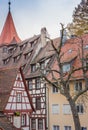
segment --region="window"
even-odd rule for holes
[[[7,53],[8,52],[7,47],[3,47],[3,53]]]
[[[43,62],[40,63],[40,68],[43,69],[45,68],[45,63]]]
[[[33,47],[34,41],[33,41],[31,42],[30,43],[31,47]]]
[[[33,85],[32,80],[29,80],[28,85],[28,89],[31,90],[33,89]]]
[[[66,114],[71,114],[71,109],[69,104],[64,104],[63,107],[63,113]]]
[[[53,130],[60,130],[58,125],[53,125]]]
[[[33,130],[36,130],[36,121],[37,120],[33,119],[31,121],[31,126]]]
[[[87,127],[82,127],[81,130],[87,130]]]
[[[64,64],[62,70],[63,68],[63,72],[67,72],[70,71],[70,64]]]
[[[8,59],[3,60],[3,64],[6,65],[10,60],[10,58],[6,58]]]
[[[31,67],[31,72],[35,72],[36,70],[36,64],[32,64]]]
[[[23,101],[22,100],[22,94],[21,93],[17,93],[16,97],[16,101],[19,102]]]
[[[85,45],[84,49],[88,49],[88,45]]]
[[[75,86],[74,87],[75,91],[81,91],[82,89],[82,82],[81,81],[79,82],[75,82]]]
[[[13,120],[13,116],[11,114],[9,117],[8,115],[8,119],[12,124]]]
[[[41,109],[41,97],[37,97],[36,100],[36,108],[37,110]]]
[[[24,126],[26,125],[26,114],[23,114],[21,117],[21,125]]]
[[[76,105],[77,109],[77,112],[80,113],[84,113],[84,109],[83,104],[78,104]]]
[[[54,93],[58,93],[58,88],[54,86],[52,88],[52,92]]]
[[[38,130],[43,130],[43,120],[42,119],[38,119]]]
[[[71,126],[64,126],[64,130],[71,130]]]
[[[40,89],[41,85],[41,81],[40,78],[37,78],[35,81],[35,85],[36,89]]]
[[[52,104],[52,113],[54,114],[58,114],[59,112],[59,105],[57,104]]]

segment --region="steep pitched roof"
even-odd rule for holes
[[[4,44],[8,44],[7,45],[12,43],[17,42],[17,43],[21,41],[19,37],[18,36],[17,31],[16,33],[16,28],[15,28],[12,16],[10,11],[9,11],[7,16],[6,21],[4,25],[3,29],[1,33],[0,40],[0,45]]]
[[[4,111],[6,105],[11,91],[13,87],[13,85],[15,81],[17,75],[19,71],[20,71],[20,72],[22,76],[23,81],[25,86],[25,90],[27,91],[26,82],[24,80],[23,75],[21,69],[15,68],[3,68],[5,69],[0,69],[0,111]],[[32,103],[31,98],[28,92],[27,93],[28,97],[30,101],[32,109],[34,109]]]

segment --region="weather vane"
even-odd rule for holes
[[[8,3],[9,7],[9,13],[10,11],[10,7],[11,3],[10,0],[9,1]]]

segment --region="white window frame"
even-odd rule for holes
[[[87,130],[87,127],[81,127],[82,130]]]
[[[70,71],[71,66],[70,63],[66,63],[68,64],[64,64],[62,68],[63,70],[63,72],[67,72]]]
[[[60,130],[60,129],[59,125],[53,125],[52,128],[52,130]]]
[[[26,126],[26,114],[22,114],[21,117],[21,126]]]
[[[68,104],[63,104],[63,114],[72,114],[70,105]]]
[[[64,130],[72,130],[71,126],[64,126]]]
[[[54,86],[52,86],[52,93],[54,94],[59,92],[58,88]],[[54,92],[54,90],[55,90],[55,91]],[[57,90],[58,90],[58,91],[57,92]]]
[[[33,89],[33,82],[34,81],[30,80],[28,82],[28,89],[31,90]]]
[[[74,89],[77,93],[77,91],[81,91],[82,89],[82,81],[76,81],[74,84]],[[81,87],[80,85],[81,82]]]
[[[59,114],[59,104],[52,104],[52,114]]]
[[[77,110],[79,114],[83,114],[84,112],[84,105],[82,104],[78,104],[75,106],[79,108]]]
[[[22,93],[21,92],[17,92],[16,95],[16,102],[18,103],[22,102]]]

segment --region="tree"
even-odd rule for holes
[[[88,73],[87,65],[84,63],[87,63],[88,53],[85,55],[84,52],[84,48],[83,44],[84,44],[83,38],[79,37],[81,38],[76,38],[76,45],[77,43],[78,40],[80,44],[77,45],[77,49],[75,50],[77,55],[74,58],[74,60],[79,61],[78,66],[74,66],[73,63],[74,62],[71,62],[69,71],[64,72],[63,69],[64,62],[63,58],[66,54],[66,49],[64,52],[63,49],[63,33],[65,28],[64,28],[63,24],[61,24],[62,28],[62,33],[60,42],[58,47],[55,46],[53,42],[54,41],[49,38],[48,38],[50,41],[53,48],[55,52],[55,57],[58,65],[58,69],[54,69],[50,67],[48,67],[48,69],[46,71],[51,74],[53,81],[43,73],[42,74],[42,70],[41,69],[41,73],[43,77],[51,86],[54,86],[58,88],[60,92],[60,94],[61,94],[66,97],[67,101],[68,101],[71,108],[73,118],[75,129],[76,130],[81,130],[81,126],[79,116],[77,109],[76,104],[79,98],[84,94],[86,94],[86,93],[88,89],[88,76],[86,75],[88,75],[87,71]],[[74,74],[74,73],[78,72],[81,71],[82,77],[85,81],[85,87],[80,91],[79,91],[73,95],[70,93],[69,88],[70,87],[69,84],[71,79],[75,79]],[[57,75],[59,76],[56,76]]]
[[[82,2],[77,6],[79,7],[76,7],[73,13],[73,19],[72,23],[68,24],[68,30],[69,30],[71,34],[79,36],[80,35],[85,34],[83,33],[88,33],[88,0],[82,0]]]

